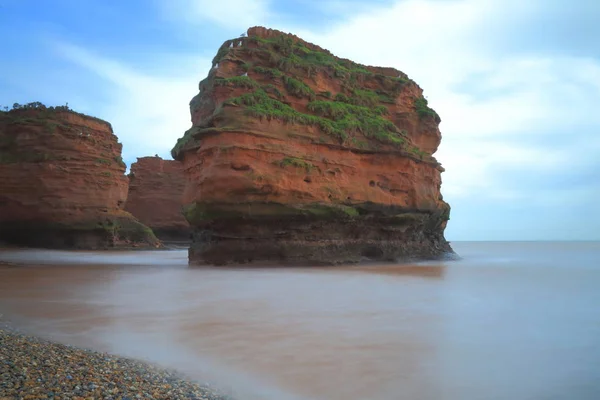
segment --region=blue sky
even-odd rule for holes
[[[0,105],[38,101],[55,105],[69,103],[69,107],[110,121],[124,146],[123,156],[128,165],[140,156],[158,154],[166,158],[177,138],[190,126],[188,102],[197,92],[197,83],[206,76],[212,58],[221,42],[239,35],[251,26],[262,25],[294,33],[337,54],[365,64],[397,67],[419,83],[433,108],[441,115],[442,144],[436,156],[444,165],[442,192],[453,208],[447,236],[450,240],[600,240],[600,111],[600,27],[595,20],[600,13],[598,0],[355,0],[254,0],[52,0],[0,0],[0,34],[4,39],[0,47]]]

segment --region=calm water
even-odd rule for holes
[[[600,243],[454,243],[455,250],[465,258],[460,261],[404,266],[373,266],[324,269],[204,269],[187,267],[186,251],[106,253],[33,251],[0,252],[0,260],[27,261],[36,266],[13,268],[0,266],[0,312],[23,329],[59,341],[132,356],[174,366],[202,381],[209,381],[242,399],[373,399],[517,400],[522,399],[600,399]]]

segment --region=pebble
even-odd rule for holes
[[[163,369],[148,363],[50,342],[22,334],[8,327],[0,326],[0,400],[19,399],[51,399],[106,400],[127,399],[131,400],[146,399],[200,400],[232,400],[231,398],[212,389],[192,382],[174,371]]]

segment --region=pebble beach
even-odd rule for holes
[[[232,400],[228,397],[217,393],[212,388],[190,382],[174,371],[162,369],[147,363],[51,342],[23,334],[3,324],[0,328],[0,400],[27,399],[119,400],[158,399]]]

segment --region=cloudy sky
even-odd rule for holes
[[[261,25],[292,32],[341,56],[366,64],[397,67],[419,83],[433,108],[441,115],[442,144],[436,156],[444,165],[442,192],[453,208],[446,236],[451,240],[600,240],[600,24],[600,0],[163,0],[0,0],[0,53],[0,106],[35,101],[56,105],[68,103],[72,109],[109,120],[124,146],[124,158],[129,165],[137,157],[158,154],[166,158],[177,138],[190,126],[188,102],[197,92],[197,83],[207,75],[210,61],[223,41],[240,35],[250,26]]]

